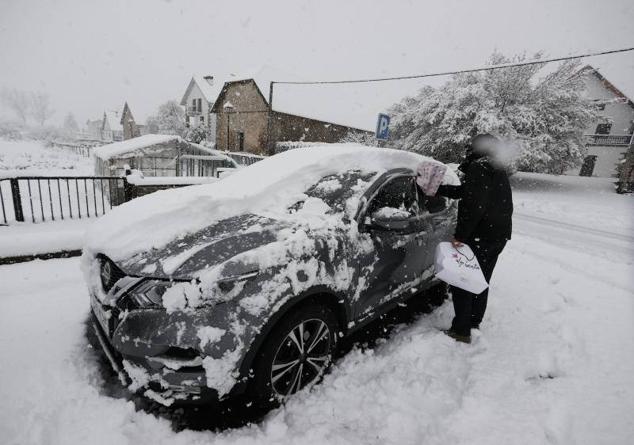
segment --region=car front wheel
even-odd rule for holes
[[[328,307],[312,304],[296,309],[282,319],[271,332],[262,347],[255,366],[252,388],[255,398],[265,401],[281,401],[304,388],[318,382],[330,366],[335,349],[337,336],[337,319]]]

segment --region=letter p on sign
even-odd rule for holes
[[[376,138],[380,140],[387,140],[389,136],[389,128],[390,118],[388,115],[380,113],[378,117],[376,132]]]

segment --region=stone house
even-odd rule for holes
[[[615,176],[616,166],[623,158],[631,143],[634,130],[634,102],[609,81],[596,69],[590,66],[585,66],[580,72],[585,78],[586,93],[588,98],[595,102],[599,115],[598,119],[586,129],[585,136],[588,153],[579,174],[590,176],[608,177]]]
[[[246,152],[263,155],[274,154],[276,143],[286,141],[321,142],[330,143],[337,142],[350,133],[373,133],[370,131],[309,117],[312,104],[305,101],[306,115],[301,115],[283,110],[275,106],[271,109],[269,102],[263,91],[268,95],[268,83],[251,78],[246,78],[225,82],[211,110],[216,116],[216,148],[227,151]]]
[[[214,142],[216,135],[216,116],[211,110],[212,106],[215,102],[220,91],[220,87],[214,84],[214,80],[213,76],[205,76],[201,78],[193,75],[179,104],[185,108],[186,120],[186,126],[189,128],[204,127],[207,135],[207,140]]]
[[[144,125],[137,124],[127,102],[125,102],[123,110],[121,114],[120,124],[123,130],[123,140],[127,140],[133,138],[146,134]]]

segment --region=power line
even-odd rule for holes
[[[495,65],[477,68],[443,72],[402,76],[362,79],[319,81],[271,81],[271,88],[275,84],[300,85],[335,84],[367,83],[425,78],[468,73],[501,69],[514,67],[534,65],[562,61],[605,55],[633,51],[634,47],[597,52],[546,59],[533,60],[529,61]]]

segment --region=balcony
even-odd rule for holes
[[[189,116],[193,115],[197,115],[202,114],[202,110],[196,107],[188,107],[190,106],[186,107],[186,114]]]
[[[594,134],[585,134],[584,137],[586,141],[586,145],[595,146],[627,146],[631,144],[632,135],[616,135]]]

